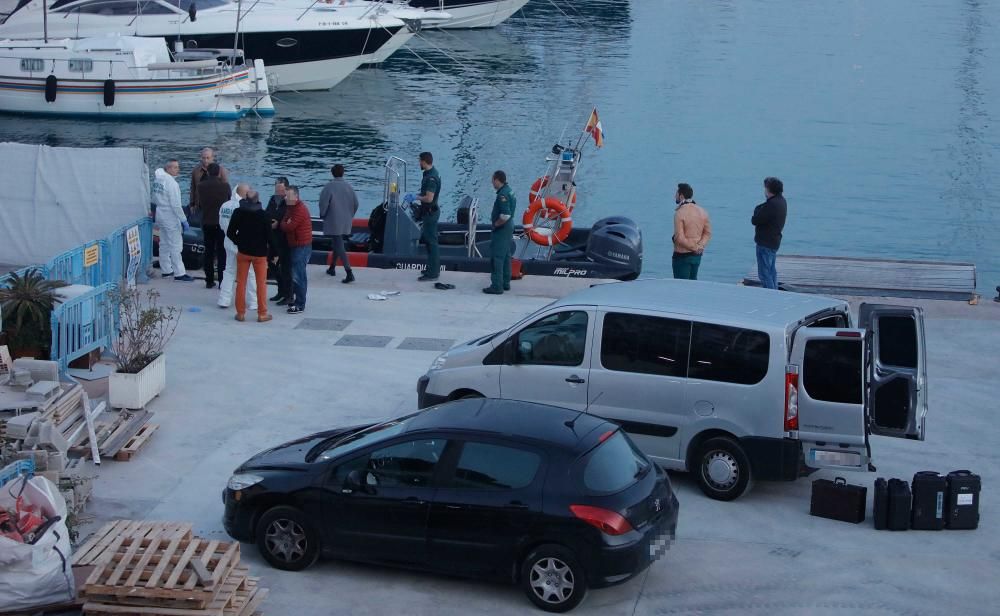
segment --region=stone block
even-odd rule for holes
[[[6,419],[5,436],[9,439],[24,439],[28,436],[31,424],[37,419],[39,413],[35,412],[30,412]]]

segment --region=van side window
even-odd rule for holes
[[[584,311],[566,311],[549,315],[533,323],[518,333],[515,350],[515,363],[520,364],[576,366],[582,364],[586,347],[588,324],[588,313]]]
[[[733,327],[694,322],[693,329],[688,377],[707,380],[749,385],[760,382],[767,373],[769,360],[769,337],[766,333]]]
[[[862,352],[860,339],[844,340],[811,340],[807,342],[804,354],[804,363],[802,373],[805,390],[812,399],[819,401],[852,404],[862,404]]]
[[[879,316],[877,322],[878,342],[877,347],[880,361],[882,365],[906,368],[917,368],[917,361],[918,351],[915,322],[910,316]]]
[[[688,321],[632,314],[610,313],[604,316],[601,346],[601,365],[610,370],[680,377],[686,376],[688,354],[690,345],[691,325]]]

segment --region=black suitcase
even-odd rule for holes
[[[944,511],[945,496],[947,491],[947,481],[945,477],[935,471],[922,471],[915,474],[911,485],[912,497],[912,507],[911,528],[917,530],[942,530],[945,524]]]
[[[873,514],[874,528],[877,530],[883,530],[887,529],[889,508],[888,485],[886,479],[880,477],[875,480],[874,484],[873,507]]]
[[[981,488],[981,478],[967,470],[958,470],[947,474],[947,480],[946,528],[951,529],[974,529],[978,527],[979,515],[979,496]]]
[[[865,520],[867,491],[866,487],[847,484],[845,479],[839,477],[834,480],[818,479],[812,482],[810,514],[816,516],[858,524]]]
[[[911,508],[911,494],[908,482],[898,479],[889,479],[887,485],[888,496],[886,529],[896,531],[908,530],[910,526]]]

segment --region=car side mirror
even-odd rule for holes
[[[515,338],[509,338],[504,342],[503,349],[503,365],[513,365],[515,358]]]
[[[529,341],[522,341],[518,343],[517,352],[517,358],[519,359],[532,356],[533,348],[533,344]]]
[[[363,480],[361,471],[357,470],[352,470],[348,475],[345,480],[343,488],[343,493],[350,493],[363,490]]]

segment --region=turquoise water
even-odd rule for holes
[[[493,31],[425,31],[380,68],[358,71],[330,93],[279,93],[275,119],[231,122],[91,122],[0,117],[0,139],[56,145],[138,145],[147,147],[150,163],[176,156],[188,172],[203,145],[214,145],[233,176],[266,188],[277,174],[303,186],[305,201],[314,202],[333,162],[344,162],[367,211],[381,201],[382,163],[393,153],[411,160],[415,179],[417,152],[432,150],[444,180],[443,203],[447,215],[466,192],[490,199],[489,175],[498,167],[506,170],[524,208],[528,186],[544,169],[544,157],[558,137],[576,138],[595,104],[607,135],[603,150],[587,149],[578,180],[580,199],[573,219],[583,225],[610,214],[626,214],[641,224],[646,245],[645,274],[669,274],[674,184],[689,181],[712,218],[715,234],[701,269],[703,279],[736,281],[752,267],[751,208],[762,200],[761,178],[774,174],[784,179],[790,214],[782,250],[787,253],[961,260],[977,263],[984,292],[1000,282],[1000,214],[1000,7],[985,0],[860,0],[821,3],[796,0],[531,0],[523,12]]]

